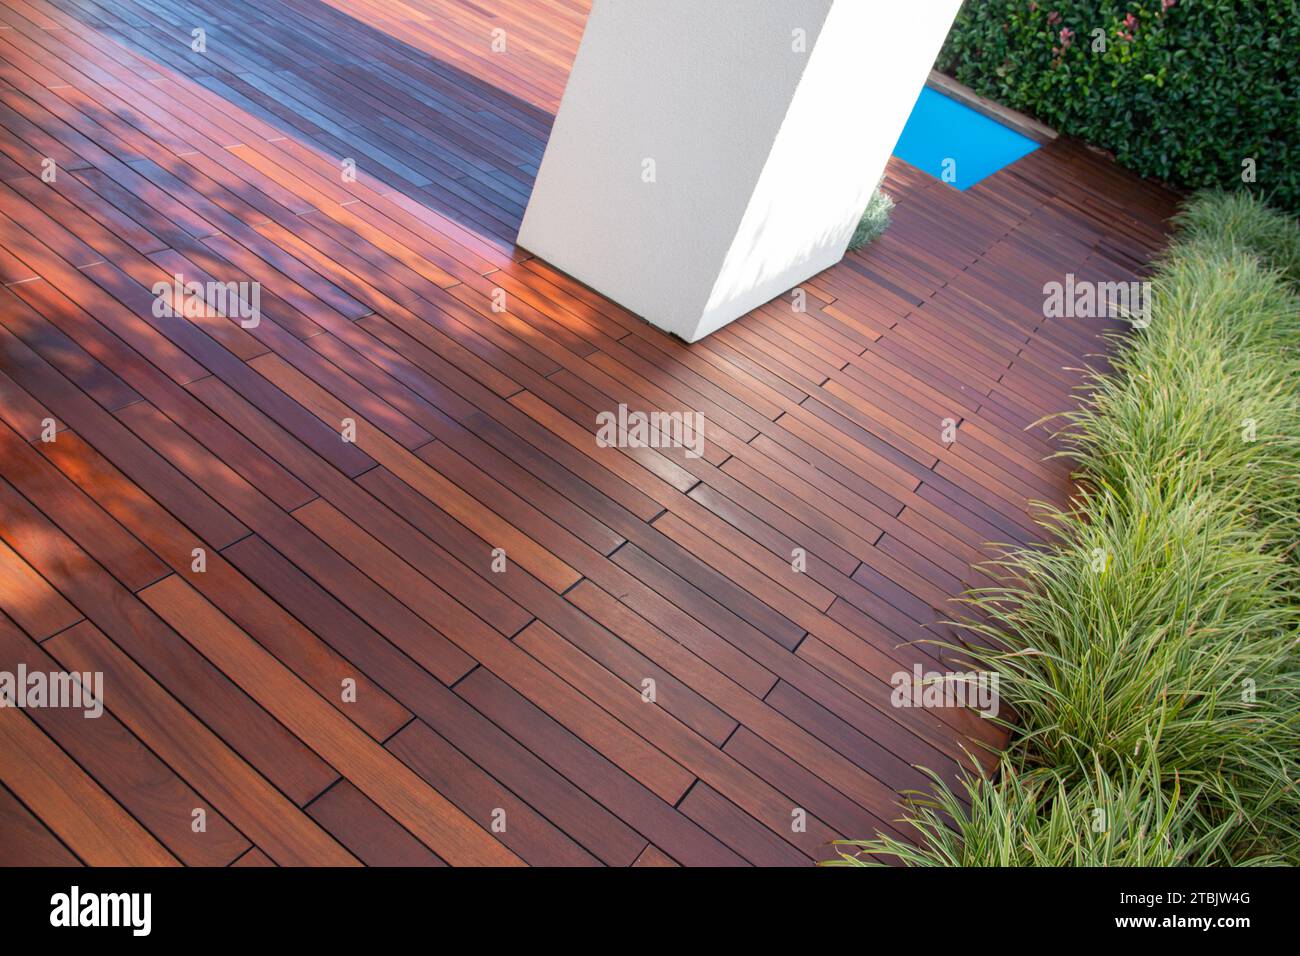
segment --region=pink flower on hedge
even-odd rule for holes
[[[1063,27],[1058,35],[1063,48],[1069,46],[1072,40],[1074,33],[1069,27]]]
[[[1176,0],[1162,0],[1162,10],[1166,10],[1176,5]]]
[[[1134,31],[1138,22],[1136,17],[1130,12],[1125,18],[1123,22],[1130,32]]]
[[[1048,13],[1047,22],[1050,26],[1060,21],[1061,17],[1060,13],[1056,11],[1052,11]]]

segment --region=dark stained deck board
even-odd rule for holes
[[[209,805],[109,713],[88,721],[78,711],[59,708],[32,709],[33,720],[136,818],[189,865],[225,865],[248,849],[250,844],[216,809]],[[48,654],[57,644],[42,647],[27,639],[17,628],[0,621],[0,658],[6,671],[13,672],[20,663],[30,672],[58,670],[58,662]],[[202,833],[194,831],[195,812],[202,811]]]
[[[72,867],[81,865],[77,857],[5,788],[0,787],[0,830],[6,838],[0,845],[0,866],[11,867]]]
[[[970,712],[896,709],[888,704],[891,674],[954,659],[925,638],[952,639],[953,596],[983,582],[989,542],[1036,541],[1031,501],[1064,502],[1071,484],[1041,416],[1072,407],[1086,357],[1103,364],[1108,323],[1043,318],[1043,282],[1065,278],[1138,279],[1163,244],[1179,197],[1061,139],[960,193],[894,160],[884,183],[898,203],[891,228],[868,248],[804,283],[809,310],[797,315],[784,295],[694,346],[670,338],[512,243],[587,14],[579,0],[314,4],[192,0],[10,0],[0,10],[0,442],[0,664],[105,670],[107,714],[87,729],[70,713],[0,711],[14,758],[0,767],[2,863],[725,865],[803,864],[827,857],[833,838],[898,832],[898,791],[925,783],[915,764],[954,778],[977,742],[997,747],[1002,735]],[[190,279],[262,282],[262,323],[154,317],[151,285],[180,272]],[[644,411],[700,411],[706,419],[706,450],[598,448],[595,415],[622,402]],[[190,52],[192,28],[207,29],[208,52]],[[188,827],[194,808],[206,809],[207,833]],[[792,549],[806,549],[807,572],[791,571]],[[490,50],[495,28],[506,29],[507,53]],[[340,440],[343,418],[356,421],[357,442]],[[356,182],[340,177],[344,157],[357,161]],[[55,182],[41,181],[42,159],[57,162]]]

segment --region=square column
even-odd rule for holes
[[[957,0],[595,0],[519,233],[518,244],[657,326],[688,341],[697,340],[840,260],[960,6]]]

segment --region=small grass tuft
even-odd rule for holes
[[[848,246],[848,250],[857,250],[880,236],[886,229],[890,223],[894,202],[890,196],[877,187],[868,203],[866,209],[857,226]]]

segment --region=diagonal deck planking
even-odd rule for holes
[[[0,568],[0,668],[102,670],[107,712],[96,721],[67,710],[0,708],[0,862],[116,864],[799,864],[826,857],[830,839],[897,831],[896,792],[924,784],[918,765],[953,777],[967,747],[999,738],[970,712],[891,708],[889,676],[942,657],[917,639],[950,636],[942,623],[992,541],[1033,541],[1030,502],[1067,496],[1068,476],[1038,418],[1069,406],[1083,358],[1104,348],[1096,322],[1042,318],[1042,283],[1064,277],[1132,279],[1161,245],[1176,197],[1060,140],[962,193],[895,162],[886,181],[899,206],[886,236],[805,284],[806,314],[778,299],[693,347],[666,337],[512,244],[585,18],[582,0],[288,0],[7,0],[0,8]],[[596,414],[624,403],[636,410],[701,411],[707,420],[706,453],[596,447]],[[261,283],[262,324],[154,317],[152,285],[173,276]],[[190,51],[193,29],[206,30],[206,53]],[[807,572],[791,571],[793,549],[806,550]],[[339,437],[344,418],[356,421],[355,444]]]

